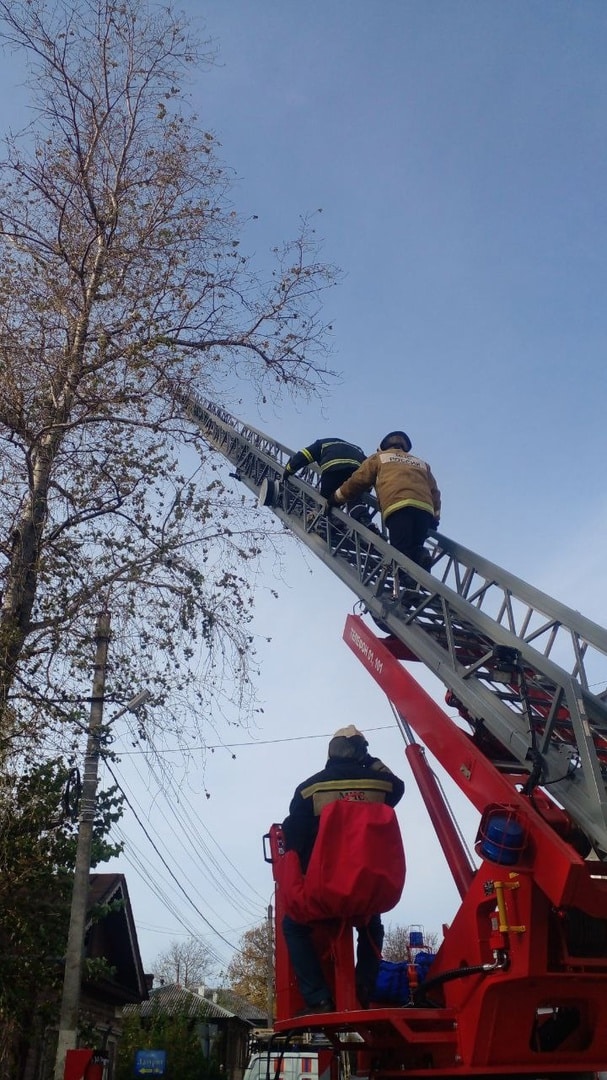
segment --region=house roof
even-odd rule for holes
[[[261,1026],[260,1021],[265,1023],[266,1017],[266,1011],[253,1004],[246,998],[227,988],[221,988],[217,990],[204,990],[205,996],[209,995],[216,1002],[232,1012],[240,1018],[251,1022],[256,1026]]]
[[[138,1005],[126,1005],[123,1011],[125,1015],[132,1015],[136,1013],[143,1017],[152,1016],[157,1010],[170,1015],[184,1015],[190,1018],[200,1018],[217,1021],[235,1019],[251,1027],[251,1023],[247,1019],[207,998],[197,991],[174,984],[170,984],[152,990],[149,995],[149,999]]]
[[[88,915],[85,944],[86,956],[92,959],[104,957],[116,972],[112,978],[101,980],[98,987],[103,996],[114,996],[116,1003],[137,1002],[146,999],[148,993],[126,881],[123,874],[93,874],[89,877]],[[99,919],[95,919],[95,909],[115,901],[121,902],[120,909],[109,912]],[[98,984],[90,984],[89,990],[96,992]]]

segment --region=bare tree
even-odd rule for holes
[[[252,382],[260,396],[286,390],[312,393],[333,375],[324,365],[327,336],[320,314],[322,292],[335,281],[334,269],[320,262],[310,221],[304,219],[297,239],[274,251],[274,268],[264,280],[240,248],[241,222],[230,204],[227,175],[217,159],[214,135],[189,115],[181,92],[188,67],[212,62],[209,44],[200,46],[172,10],[151,8],[142,0],[0,0],[0,40],[21,52],[28,67],[34,118],[26,132],[8,137],[0,171],[0,589],[0,753],[26,746],[49,722],[81,717],[77,701],[85,696],[95,616],[102,607],[112,611],[111,694],[124,702],[146,677],[174,730],[202,734],[211,696],[220,710],[228,700],[250,704],[251,601],[245,561],[258,556],[267,522],[248,518],[239,496],[223,488],[212,453],[206,451],[180,403],[191,388],[216,396],[227,376]]]
[[[158,956],[153,965],[155,979],[161,982],[174,983],[184,987],[197,987],[203,985],[215,968],[215,957],[205,944],[198,939],[192,937],[184,942],[173,941],[167,950]]]
[[[396,962],[411,959],[410,931],[422,932],[423,938],[423,947],[429,951],[436,951],[439,944],[439,934],[434,931],[422,931],[418,925],[408,926],[396,925],[386,930],[382,953],[384,959]]]

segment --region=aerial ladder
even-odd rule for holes
[[[406,752],[462,901],[423,983],[413,986],[405,1006],[361,1009],[352,991],[348,954],[333,953],[336,1013],[296,1017],[297,994],[280,934],[277,940],[277,1030],[291,1034],[310,1028],[325,1034],[338,1053],[355,1052],[362,1072],[379,1080],[404,1072],[413,1076],[590,1077],[607,1068],[607,692],[607,630],[437,531],[429,534],[430,568],[421,568],[392,548],[383,535],[326,504],[318,490],[314,466],[283,480],[284,466],[293,451],[206,400],[188,395],[185,402],[206,443],[230,461],[235,476],[357,596],[356,611],[345,620],[344,641],[389,698],[408,746]],[[475,849],[480,865],[473,865],[425,756],[427,748],[480,813]],[[420,662],[446,686],[446,703],[462,718],[457,724],[415,680],[407,663]],[[269,860],[274,868],[284,852],[279,825],[268,833]],[[277,890],[277,922],[282,910]]]

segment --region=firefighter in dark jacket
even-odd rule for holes
[[[358,468],[366,458],[364,451],[358,446],[338,438],[331,437],[317,440],[295,454],[287,461],[282,478],[287,478],[312,463],[318,464],[320,473],[320,495],[327,500]],[[358,498],[346,503],[346,510],[357,520],[366,525],[370,522],[372,515],[367,506]]]
[[[299,784],[294,793],[283,827],[286,850],[295,850],[299,855],[302,871],[306,871],[318,831],[321,809],[330,803],[343,798],[369,802],[380,802],[395,807],[404,793],[404,783],[387,768],[380,759],[369,755],[367,741],[362,733],[351,725],[336,732],[329,744],[326,767]],[[313,947],[311,927],[284,915],[283,930],[292,965],[308,1012],[331,1011],[334,1007],[318,958]],[[356,971],[356,989],[360,1004],[366,1008],[375,983],[384,936],[383,924],[379,915],[374,915],[368,924],[358,932]]]

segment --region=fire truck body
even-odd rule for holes
[[[474,870],[449,829],[450,817],[435,790],[431,807],[435,825],[463,899],[423,983],[413,989],[410,1001],[395,1008],[382,1006],[360,1011],[355,998],[351,928],[345,940],[342,925],[319,927],[318,946],[325,954],[327,975],[334,990],[337,1012],[320,1017],[295,1016],[303,1007],[280,935],[277,942],[278,1031],[294,1031],[313,1026],[335,1039],[338,1049],[354,1048],[360,1061],[361,1043],[368,1060],[364,1066],[378,1080],[400,1071],[438,1076],[548,1076],[598,1072],[607,1060],[607,866],[596,859],[584,859],[549,823],[551,803],[544,795],[539,808],[518,790],[521,774],[502,775],[414,680],[358,616],[348,616],[344,636],[413,727],[417,723],[455,781],[474,792],[473,801],[483,810],[476,846],[481,865]],[[407,748],[407,757],[417,756],[416,772],[432,787],[431,772],[420,756],[418,743]],[[280,827],[274,825],[270,835],[272,865],[282,856]],[[278,925],[284,909],[280,889],[275,898]],[[555,806],[557,826],[562,829],[562,812]]]
[[[312,471],[281,485],[282,468],[291,451],[206,402],[188,401],[206,440],[232,462],[239,478],[352,590],[384,636],[380,637],[360,615],[347,616],[344,640],[391,702],[407,744],[406,754],[462,901],[429,968],[421,978],[412,966],[408,1000],[396,1004],[376,1003],[362,1010],[355,993],[352,921],[335,918],[315,925],[314,932],[337,1007],[333,1013],[304,1015],[282,934],[276,933],[276,1031],[288,1039],[313,1030],[330,1040],[338,1063],[349,1053],[355,1073],[380,1080],[397,1076],[535,1078],[597,1076],[607,1065],[607,701],[589,690],[607,656],[607,631],[442,535],[431,536],[432,574],[414,565],[340,510],[326,514]],[[426,747],[481,814],[473,864],[464,848],[425,754]],[[455,722],[419,685],[408,668],[420,661],[444,682],[449,706],[458,709],[462,724]],[[277,880],[284,851],[280,825],[271,826],[265,853]],[[280,927],[285,898],[276,888],[276,923]]]

